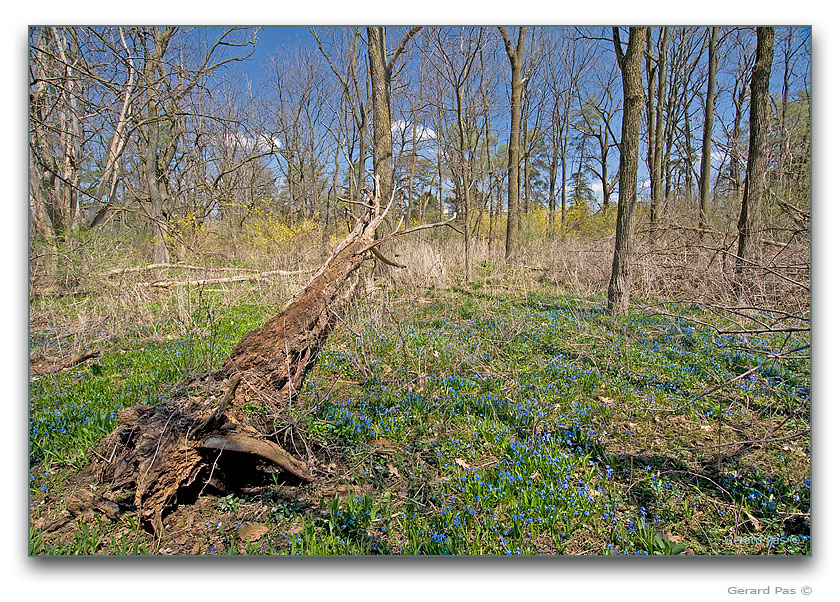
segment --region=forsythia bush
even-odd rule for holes
[[[615,232],[616,214],[616,209],[613,204],[605,210],[601,210],[594,213],[585,204],[577,204],[568,208],[566,214],[566,227],[567,231],[589,238],[602,238],[611,235]]]
[[[247,243],[256,250],[268,254],[274,254],[278,248],[282,248],[291,244],[301,235],[318,230],[318,226],[315,222],[308,218],[299,224],[289,225],[279,218],[273,217],[261,217],[248,224],[244,237]]]
[[[200,221],[195,211],[189,211],[182,215],[175,214],[167,220],[169,228],[168,234],[170,238],[180,239],[184,241],[192,240],[198,235],[207,231],[202,219]]]
[[[295,243],[298,238],[309,233],[318,231],[320,227],[314,220],[308,218],[297,224],[288,224],[286,218],[277,215],[271,209],[269,200],[261,199],[253,207],[250,212],[251,216],[246,225],[243,235],[246,244],[256,251],[268,255],[274,254],[278,250]]]

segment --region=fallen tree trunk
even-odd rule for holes
[[[141,404],[118,412],[119,427],[102,441],[93,460],[80,475],[85,486],[93,482],[108,483],[113,491],[133,491],[133,505],[143,521],[159,534],[163,527],[162,517],[165,510],[209,485],[225,491],[225,480],[260,463],[283,470],[302,483],[314,480],[311,467],[291,455],[266,432],[272,427],[242,410],[245,402],[257,400],[275,420],[295,402],[304,378],[315,362],[320,347],[335,324],[338,307],[352,296],[358,280],[358,270],[367,255],[379,241],[405,233],[395,232],[375,242],[374,235],[391,206],[381,209],[378,188],[365,206],[366,212],[304,289],[297,294],[264,326],[245,335],[220,370],[197,379],[185,390],[202,388],[208,392],[208,398],[192,397],[185,393],[150,407]]]
[[[302,274],[314,271],[315,270],[284,271],[286,270],[274,270],[270,271],[234,276],[214,278],[206,278],[194,280],[161,280],[145,284],[148,286],[158,288],[167,288],[171,286],[201,286],[211,284],[231,283],[235,282],[256,281],[268,281],[270,276],[279,275],[284,276]]]
[[[50,361],[46,359],[39,361],[34,361],[30,357],[30,377],[38,377],[70,369],[93,358],[101,356],[101,350],[89,350],[78,354],[68,359],[64,360]]]
[[[209,272],[216,271],[255,272],[257,271],[245,268],[223,267],[214,267],[200,266],[178,263],[156,263],[143,266],[139,266],[119,268],[114,268],[100,274],[104,277],[115,276],[120,276],[132,273],[138,273],[161,269],[178,269]]]

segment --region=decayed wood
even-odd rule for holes
[[[158,280],[143,284],[147,286],[158,288],[166,288],[176,286],[217,284],[224,283],[267,280],[272,276],[287,276],[304,274],[312,272],[316,269],[293,270],[295,271],[281,270],[258,271],[244,268],[216,267],[206,267],[187,264],[157,263],[143,266],[126,268],[116,268],[103,273],[102,277],[121,276],[132,273],[139,273],[162,269],[180,269],[194,271],[202,271],[206,273],[219,272],[239,272],[234,276],[193,279],[167,280]]]
[[[336,315],[330,308],[348,299],[353,294],[357,282],[356,273],[366,256],[366,252],[374,246],[374,234],[390,208],[390,202],[386,210],[381,210],[377,183],[377,189],[368,207],[368,215],[358,220],[350,234],[339,244],[331,257],[314,276],[307,286],[292,298],[277,315],[260,328],[245,335],[234,349],[222,370],[225,377],[240,371],[255,376],[261,386],[273,390],[277,404],[294,402],[306,374],[313,365],[321,344],[335,325]]]
[[[233,433],[229,435],[212,435],[201,442],[200,447],[204,449],[226,450],[256,455],[273,463],[302,480],[308,482],[313,482],[313,477],[309,474],[307,465],[296,459],[280,446],[268,440],[256,438],[238,433]]]
[[[177,263],[155,263],[143,266],[139,266],[119,268],[114,268],[102,273],[104,277],[119,275],[119,276],[132,273],[139,273],[159,269],[180,269],[196,271],[225,271],[248,272],[255,272],[257,271],[245,268],[223,267],[211,267]]]
[[[67,370],[89,360],[101,356],[101,350],[90,350],[78,354],[67,360],[55,362],[41,361],[31,363],[30,372],[30,376],[41,376],[58,372],[63,370]]]
[[[314,478],[308,464],[295,458],[261,431],[262,424],[251,424],[252,417],[241,409],[245,403],[256,396],[277,420],[288,406],[295,402],[305,375],[314,363],[321,345],[334,326],[337,318],[336,307],[351,296],[357,281],[357,272],[368,253],[383,241],[405,234],[411,230],[396,231],[375,241],[374,234],[392,204],[382,210],[378,186],[365,205],[366,212],[308,284],[287,303],[278,314],[261,327],[245,335],[231,353],[228,360],[218,372],[198,378],[193,388],[208,391],[208,398],[192,397],[184,393],[153,406],[138,405],[118,412],[119,427],[102,441],[94,461],[79,475],[85,484],[96,481],[109,483],[113,491],[134,490],[134,506],[142,519],[158,533],[163,530],[163,510],[173,505],[196,484],[215,482],[220,478],[217,462],[224,455],[238,462],[263,460],[279,467],[302,482],[312,482]]]
[[[173,286],[195,286],[213,284],[254,281],[266,281],[271,276],[281,275],[285,276],[302,274],[314,271],[315,270],[284,271],[286,270],[273,270],[270,271],[234,276],[214,278],[205,278],[193,280],[189,279],[185,280],[162,280],[146,283],[146,286],[158,288],[167,288]]]

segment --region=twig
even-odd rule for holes
[[[674,451],[682,451],[705,450],[741,445],[752,446],[764,443],[783,441],[804,436],[810,434],[811,428],[786,436],[753,440],[739,441],[717,445],[692,447],[686,448],[678,448]]]
[[[742,379],[752,374],[768,363],[785,357],[804,349],[810,348],[810,345],[804,345],[783,353],[771,354],[763,361],[754,367],[741,374],[740,374],[725,382],[715,386],[703,392],[698,396],[693,398],[690,403],[695,402],[712,393],[732,383]]]
[[[48,366],[41,366],[35,365],[30,368],[30,374],[33,376],[42,376],[55,373],[64,370],[68,370],[90,359],[101,356],[101,350],[91,350],[78,354],[68,361],[62,362],[56,365]]]
[[[233,398],[236,390],[241,381],[242,376],[241,373],[236,373],[231,379],[228,388],[215,411],[198,425],[190,431],[201,433],[207,426],[220,418]]]

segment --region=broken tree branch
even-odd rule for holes
[[[295,271],[275,270],[264,272],[234,276],[215,278],[207,278],[192,280],[191,279],[174,281],[170,280],[162,280],[149,283],[141,283],[145,286],[157,288],[167,288],[173,286],[200,286],[212,284],[257,281],[268,281],[270,276],[286,276],[310,273],[315,270],[313,269]]]

